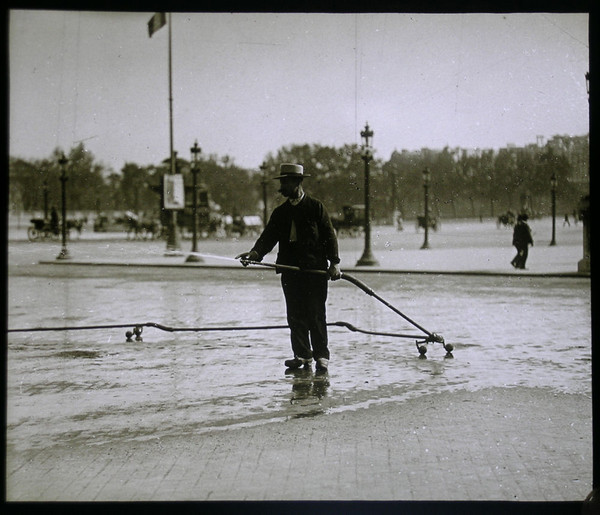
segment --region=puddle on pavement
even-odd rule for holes
[[[328,373],[319,371],[313,372],[312,368],[294,370],[286,370],[285,373],[286,378],[291,379],[292,385],[292,392],[290,400],[290,404],[309,404],[321,401],[327,394],[327,390],[330,385]]]
[[[56,357],[68,359],[76,359],[78,358],[93,359],[101,357],[102,353],[101,352],[85,350],[73,350],[71,351],[66,351],[58,352],[54,354]]]

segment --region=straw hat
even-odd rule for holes
[[[310,177],[310,175],[304,173],[302,165],[286,163],[280,164],[280,175],[273,178],[274,179],[280,179],[288,177],[302,178],[306,177]]]

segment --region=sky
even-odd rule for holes
[[[173,145],[179,156],[191,160],[190,149],[196,140],[204,155],[229,156],[240,168],[257,169],[265,158],[282,147],[297,144],[314,144],[338,147],[361,143],[360,133],[367,122],[373,131],[374,157],[387,160],[394,150],[449,147],[497,149],[511,143],[520,146],[536,142],[537,136],[583,135],[589,132],[589,107],[584,74],[589,70],[588,14],[580,13],[460,14],[375,13],[371,14],[275,13],[172,13],[171,18],[171,70],[169,74],[169,25],[148,36],[148,24],[153,12],[100,12],[13,10],[9,12],[9,155],[26,159],[48,159],[56,147],[67,151],[81,142],[98,162],[118,173],[125,163],[154,166],[169,157],[172,126]],[[169,97],[169,75],[172,86],[172,103]]]

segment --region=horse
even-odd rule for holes
[[[508,211],[499,215],[496,224],[498,229],[502,226],[507,227],[505,228],[511,227],[515,224],[516,218],[514,213],[510,209]]]
[[[82,217],[84,218],[79,218],[67,220],[66,223],[67,232],[70,233],[71,229],[74,229],[78,232],[78,236],[81,237],[82,230],[84,225],[86,225],[88,221],[87,217]]]
[[[161,236],[162,230],[161,224],[156,220],[142,220],[138,225],[138,229],[136,234],[141,234],[141,236],[144,240],[149,239],[153,240],[158,238]]]
[[[126,211],[123,218],[120,220],[125,225],[125,229],[127,233],[127,239],[153,239],[158,237],[161,233],[161,227],[159,222],[155,220],[140,219],[138,215],[130,211]]]
[[[424,216],[417,216],[416,225],[416,229],[418,233],[419,228],[421,228],[425,229],[426,225],[426,217]],[[435,217],[429,216],[428,219],[428,225],[435,231],[437,231],[439,223],[437,218]]]
[[[243,217],[238,215],[234,216],[229,215],[225,215],[223,219],[224,226],[226,233],[227,237],[243,237],[246,231],[246,225]]]

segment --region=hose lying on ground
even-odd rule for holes
[[[150,327],[169,332],[210,332],[233,331],[267,330],[276,329],[288,329],[288,325],[246,326],[226,326],[204,327],[174,327],[154,322],[146,322],[144,323],[113,324],[78,326],[48,327],[39,327],[8,329],[8,332],[41,332],[64,331],[93,330],[123,328],[137,328]],[[364,330],[356,327],[348,322],[340,321],[327,323],[328,326],[333,326],[344,327],[353,332],[357,332],[365,334],[403,338],[422,338],[422,335],[407,334],[380,332]]]
[[[170,332],[192,331],[196,332],[215,331],[267,330],[288,328],[288,325],[262,326],[245,326],[195,327],[172,327],[153,322],[146,323],[97,325],[72,327],[46,327],[15,329],[9,329],[8,332],[64,331],[71,330],[91,330],[133,327],[133,332],[129,331],[125,334],[130,342],[134,333],[137,340],[141,340],[142,327],[151,327]],[[442,336],[429,331],[411,319],[391,304],[379,296],[368,286],[354,277],[346,273],[342,273],[340,278],[353,284],[369,295],[375,298],[415,327],[422,331],[426,336],[420,335],[392,333],[363,330],[356,327],[349,323],[341,321],[326,324],[330,326],[344,327],[354,332],[373,335],[406,338],[425,338],[416,342],[420,353],[424,356],[426,349],[423,343],[441,343],[449,354],[453,349],[452,345],[446,344]],[[241,264],[245,266],[252,265],[267,267],[285,271],[285,270],[298,272],[324,275],[328,276],[328,272],[321,270],[307,270],[294,266],[264,262],[241,260]],[[198,253],[192,253],[202,257],[209,257],[237,262],[238,260],[221,256],[206,255]]]

